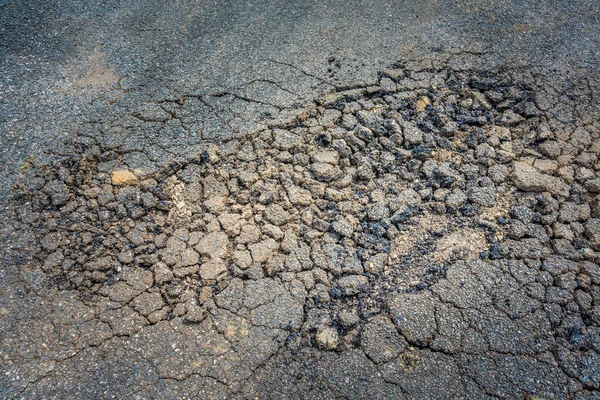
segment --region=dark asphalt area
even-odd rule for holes
[[[600,177],[600,1],[478,0],[452,1],[150,1],[0,0],[0,398],[248,398],[374,398],[453,398],[600,399]],[[402,253],[414,236],[419,243]]]
[[[503,65],[541,66],[559,78],[563,70],[597,67],[599,52],[598,2],[594,1],[465,1],[450,3],[443,1],[406,2],[236,2],[182,1],[166,3],[148,2],[5,1],[1,3],[0,60],[2,72],[2,161],[11,166],[61,139],[86,112],[95,96],[116,83],[136,91],[141,98],[157,98],[184,93],[215,93],[229,91],[250,96],[261,102],[291,107],[335,86],[349,86],[375,79],[377,72],[400,60],[426,60],[449,54],[458,55],[456,63],[481,68],[492,68]],[[91,69],[96,79],[85,80],[85,73]]]

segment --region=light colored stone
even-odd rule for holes
[[[360,275],[350,275],[342,277],[338,280],[337,284],[341,289],[344,295],[349,296],[355,295],[366,288],[368,285],[368,280],[366,276]]]
[[[318,162],[311,164],[311,170],[316,178],[321,181],[328,182],[334,179],[340,175],[340,170],[332,165],[327,163]]]
[[[431,100],[426,96],[422,96],[415,104],[415,109],[417,112],[421,112],[425,111],[426,107],[429,105],[431,105]]]
[[[317,331],[316,336],[316,340],[319,347],[324,350],[331,351],[335,350],[339,344],[339,336],[337,330],[331,327],[320,327]]]
[[[289,253],[295,250],[298,246],[298,242],[297,237],[295,233],[289,230],[284,233],[284,237],[282,242],[281,245],[281,249],[285,252]]]
[[[398,203],[402,205],[404,204],[412,207],[416,206],[420,204],[422,200],[420,196],[415,190],[411,189],[406,189],[399,193],[397,200]]]
[[[113,185],[131,185],[136,184],[138,179],[135,174],[128,170],[119,170],[113,172],[111,178]]]
[[[267,224],[262,227],[262,232],[267,236],[269,236],[275,239],[275,240],[279,240],[283,239],[284,235],[283,231],[277,226],[271,224]]]
[[[224,209],[226,203],[227,197],[221,196],[212,196],[203,203],[204,205],[211,213],[218,214]]]
[[[152,312],[161,309],[164,305],[164,303],[161,294],[157,292],[152,293],[144,292],[138,296],[132,301],[132,305],[135,310],[141,314],[145,316],[149,315]]]
[[[467,199],[468,199],[466,194],[461,190],[457,188],[454,192],[447,196],[447,197],[445,202],[447,206],[453,209],[457,209],[459,208],[466,203]]]
[[[301,135],[297,135],[289,131],[280,129],[276,129],[273,131],[274,137],[274,141],[273,146],[281,150],[289,150],[300,144],[302,141]]]
[[[128,249],[128,250],[122,252],[118,254],[118,259],[121,263],[128,264],[134,261],[134,256],[133,251]]]

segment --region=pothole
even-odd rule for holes
[[[130,306],[151,323],[183,315],[190,323],[202,320],[204,307],[233,282],[273,277],[284,284],[304,306],[306,328],[314,309],[340,316],[345,327],[381,312],[389,293],[426,291],[445,275],[447,266],[461,259],[541,258],[549,245],[548,226],[558,207],[557,199],[570,198],[576,210],[585,209],[597,216],[599,211],[590,194],[570,194],[555,154],[560,149],[542,112],[536,107],[532,91],[490,74],[444,70],[409,71],[398,67],[382,74],[378,85],[341,91],[317,100],[314,107],[290,122],[256,132],[251,136],[212,144],[195,157],[168,166],[151,175],[128,170],[99,173],[98,164],[111,157],[110,152],[66,161],[41,169],[19,192],[21,221],[33,227],[40,239],[39,260],[43,270],[57,288],[77,290],[90,300],[99,295]],[[583,230],[557,251],[572,259],[593,258],[594,236],[585,235]],[[578,133],[584,142],[590,138],[585,129]],[[564,217],[584,223],[586,216]]]

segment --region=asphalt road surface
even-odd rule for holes
[[[457,398],[600,399],[600,4],[596,1],[432,1],[408,2],[28,1],[0,0],[0,234],[0,398],[169,398],[262,399]]]

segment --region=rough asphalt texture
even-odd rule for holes
[[[364,2],[233,3],[229,2],[58,2],[0,1],[1,132],[2,260],[0,275],[0,398],[564,398],[600,398],[600,95],[599,86],[600,12],[598,2]]]

